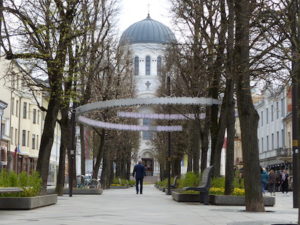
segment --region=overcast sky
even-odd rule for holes
[[[134,23],[144,19],[147,17],[148,11],[148,5],[150,5],[150,14],[151,18],[160,22],[166,25],[172,29],[171,17],[170,12],[170,4],[168,0],[120,0],[120,6],[121,6],[119,19],[118,26],[120,33],[121,33],[127,28]]]

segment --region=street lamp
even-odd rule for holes
[[[168,135],[168,153],[167,162],[168,178],[168,184],[167,195],[171,195],[171,133],[169,130]],[[168,95],[170,98],[171,94],[171,90],[170,79],[170,75],[167,76],[167,81]],[[170,121],[169,119],[168,124],[170,127]],[[169,115],[170,113],[170,108],[169,110]]]
[[[76,103],[73,103],[72,109],[71,120],[71,148],[69,151],[69,197],[72,197],[73,191],[74,169],[76,172],[75,165],[75,156],[76,142],[75,144],[76,126],[75,116],[76,110]]]
[[[298,122],[298,108],[297,104],[298,92],[298,87],[295,76],[293,74],[292,79],[292,141],[292,151],[293,171],[293,206],[294,208],[298,208],[298,190],[299,182],[298,175],[299,177],[298,166],[299,149],[298,130],[299,127]]]

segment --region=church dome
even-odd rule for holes
[[[128,43],[132,44],[137,43],[155,43],[164,44],[173,42],[177,41],[174,34],[168,27],[161,23],[155,20],[151,19],[149,13],[147,18],[141,21],[135,23],[127,28],[123,33],[121,37],[120,42],[121,44]]]

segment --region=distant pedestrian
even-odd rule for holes
[[[288,194],[288,178],[289,176],[286,170],[283,170],[281,174],[281,189],[282,193],[286,192],[284,193]]]
[[[142,163],[142,160],[140,160],[137,162],[139,163],[134,166],[133,174],[133,178],[134,176],[136,180],[136,194],[141,193],[139,194],[143,194],[143,179],[145,175],[145,168]]]
[[[276,175],[273,169],[271,169],[269,173],[268,184],[268,188],[271,195],[271,196],[274,195],[275,197],[275,191],[276,179]]]
[[[268,183],[268,174],[265,169],[261,167],[261,175],[260,173],[261,177],[261,182],[262,192],[264,195],[266,188],[266,187]]]
[[[281,173],[282,172],[278,171],[276,173],[276,185],[275,186],[276,190],[274,191],[280,191],[281,189],[280,190],[281,182]]]

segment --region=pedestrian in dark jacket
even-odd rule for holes
[[[275,196],[275,189],[276,179],[276,175],[273,169],[271,169],[269,173],[268,186],[270,194]]]
[[[141,195],[143,192],[143,179],[145,175],[145,168],[142,163],[142,160],[140,160],[137,162],[139,163],[134,166],[133,175],[135,177],[136,181],[136,194],[138,194],[140,192]],[[140,185],[140,189],[139,187]]]
[[[288,193],[288,178],[289,176],[286,170],[283,170],[282,174],[281,172],[281,189],[282,193],[286,192],[287,195]]]

